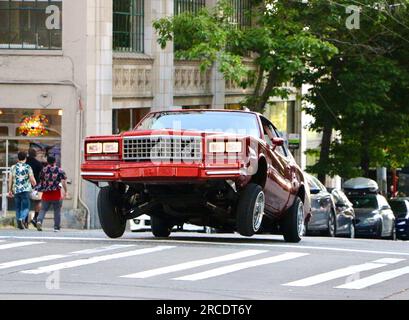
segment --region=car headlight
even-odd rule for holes
[[[118,153],[119,151],[119,143],[117,142],[105,142],[107,143],[103,143],[103,153]]]
[[[406,221],[400,221],[402,222],[398,222],[397,225],[400,226],[406,225]]]
[[[210,142],[209,145],[209,152],[214,153],[224,153],[225,151],[225,143],[223,142]]]
[[[226,152],[231,153],[238,153],[242,152],[242,143],[240,142],[227,142],[226,145]]]
[[[87,143],[86,146],[86,152],[89,154],[101,154],[103,150],[103,144],[99,142],[95,143]]]

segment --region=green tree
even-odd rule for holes
[[[252,15],[253,23],[251,27],[240,28],[232,21],[233,11],[229,0],[220,0],[213,9],[204,9],[197,14],[184,13],[175,17],[164,18],[154,22],[154,26],[159,36],[158,42],[164,48],[170,40],[174,40],[176,58],[200,60],[202,70],[208,69],[216,63],[226,79],[234,81],[245,88],[251,85],[255,86],[254,94],[242,102],[252,110],[262,112],[271,97],[276,96],[287,97],[288,91],[282,88],[282,84],[293,80],[296,75],[299,82],[302,82],[302,75],[306,73],[310,65],[317,65],[324,64],[331,56],[337,52],[336,47],[311,33],[305,25],[301,18],[304,6],[301,2],[293,1],[253,1],[253,9],[248,14]],[[249,71],[242,60],[250,55],[257,67],[257,73]],[[314,73],[310,70],[308,74]]]
[[[350,5],[351,1],[333,1],[309,1],[311,8],[315,6],[315,10],[307,10],[306,15],[311,22],[311,31],[315,34],[337,46],[339,51],[322,70],[322,75],[309,78],[313,87],[306,99],[315,105],[306,110],[316,118],[312,128],[323,133],[319,162],[309,169],[318,174],[320,179],[324,179],[326,174],[350,177],[362,174],[368,176],[370,167],[383,166],[395,168],[408,161],[409,114],[408,103],[408,65],[403,53],[408,50],[408,7],[400,6],[400,12],[393,12],[387,1],[352,1],[361,6],[359,29],[348,30],[345,25],[345,20],[338,17],[345,16],[345,9]],[[334,129],[340,133],[341,139],[331,140]],[[325,13],[322,19],[316,19],[317,8]]]

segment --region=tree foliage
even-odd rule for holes
[[[369,168],[383,166],[395,168],[409,162],[409,126],[409,106],[407,102],[409,97],[409,76],[408,59],[402,53],[408,50],[409,38],[409,6],[403,6],[404,1],[400,1],[401,6],[398,11],[390,9],[391,2],[363,0],[352,2],[360,5],[360,25],[358,29],[348,30],[345,25],[345,20],[339,19],[345,12],[351,1],[337,1],[337,5],[318,0],[308,2],[311,7],[307,14],[309,21],[316,21],[316,11],[326,12],[318,23],[311,24],[311,31],[337,46],[338,52],[321,71],[320,77],[311,77],[310,82],[313,86],[306,99],[315,106],[307,108],[307,112],[316,118],[311,128],[323,132],[323,142],[321,146],[320,161],[309,170],[319,174],[322,181],[325,174],[333,175],[338,174],[346,178],[358,175],[369,175]],[[339,132],[339,137],[332,141],[328,139],[334,130]]]
[[[207,69],[217,63],[220,72],[228,79],[233,80],[244,88],[255,84],[254,94],[243,103],[253,110],[262,112],[270,98],[274,96],[285,96],[289,93],[282,88],[282,84],[293,80],[296,74],[299,81],[311,64],[315,65],[324,64],[331,56],[337,52],[335,46],[319,38],[311,33],[300,18],[303,7],[302,3],[289,1],[254,1],[252,11],[246,14],[251,14],[254,22],[251,27],[240,27],[232,20],[233,10],[228,0],[220,0],[214,8],[204,9],[197,14],[185,13],[174,17],[164,18],[154,22],[154,26],[158,33],[160,46],[164,47],[173,39],[176,51],[176,57],[182,59],[196,59],[201,61],[201,69]],[[257,67],[256,73],[250,71],[244,64],[244,60],[250,53]]]

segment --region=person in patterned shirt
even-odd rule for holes
[[[32,191],[32,187],[36,186],[36,181],[32,170],[30,166],[26,164],[27,154],[24,152],[18,152],[18,163],[11,167],[10,177],[9,182],[9,197],[14,197],[15,202],[16,212],[17,227],[20,229],[25,229],[29,226],[24,223],[29,213],[30,207],[30,195]]]
[[[67,193],[67,186],[66,182],[67,178],[65,172],[60,168],[56,164],[56,159],[50,155],[47,159],[48,165],[41,171],[40,176],[40,182],[37,188],[39,192],[43,192],[40,213],[37,222],[37,230],[42,232],[42,224],[44,219],[47,212],[50,208],[52,206],[54,210],[54,231],[57,232],[60,230],[61,218],[61,211],[63,199],[61,192],[61,185],[63,188],[66,195]]]

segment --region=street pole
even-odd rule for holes
[[[385,196],[387,196],[387,171],[386,167],[380,167],[382,168],[377,168],[377,181],[380,191],[381,194]]]

